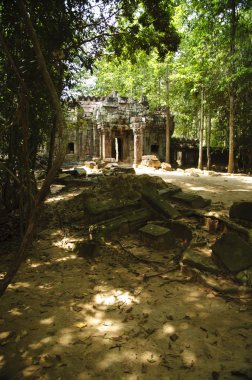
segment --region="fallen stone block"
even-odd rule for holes
[[[128,221],[129,226],[129,230],[130,232],[134,232],[138,229],[151,218],[151,212],[150,210],[145,208],[141,208],[141,209],[134,210],[130,213],[128,213],[126,217]]]
[[[175,240],[172,234],[170,229],[155,224],[149,223],[143,227],[139,230],[141,237],[145,244],[147,244],[153,247],[154,248],[160,249],[165,248],[170,248],[174,247],[175,243]]]
[[[91,240],[106,240],[111,239],[115,236],[123,235],[130,232],[134,232],[144,225],[149,220],[151,216],[151,212],[147,209],[142,208],[140,209],[131,211],[120,216],[113,218],[108,219],[103,221],[89,226],[89,234]]]
[[[229,214],[230,218],[247,220],[252,222],[252,202],[234,202],[229,211]]]
[[[141,192],[142,196],[147,203],[155,210],[164,216],[168,218],[175,219],[180,217],[182,215],[173,207],[172,207],[168,201],[159,195],[157,191],[149,188],[145,189],[142,189]]]
[[[89,225],[89,234],[90,240],[100,241],[109,240],[113,239],[115,233],[118,237],[118,235],[120,235],[129,233],[129,227],[128,220],[125,218],[120,216],[118,217],[112,218],[93,225]]]
[[[216,261],[222,265],[232,273],[237,273],[248,268],[252,266],[252,245],[241,238],[238,234],[231,232],[224,234],[218,239],[212,247],[212,254]]]
[[[107,199],[101,199],[92,196],[88,197],[84,200],[84,205],[85,209],[89,215],[90,221],[97,221],[114,217],[120,213],[136,209],[141,207],[141,197],[137,193],[135,199],[116,198],[118,199],[111,198]]]
[[[203,208],[211,204],[211,200],[207,199],[205,199],[199,195],[195,194],[187,193],[181,191],[171,195],[173,200],[178,201],[185,204],[186,205],[193,208]]]
[[[171,184],[167,184],[167,187],[163,189],[159,190],[158,189],[158,194],[164,198],[169,198],[173,195],[180,192],[181,190],[181,188],[175,185],[170,183]]]
[[[182,260],[182,264],[185,265],[189,265],[190,267],[205,271],[211,273],[216,274],[220,273],[220,269],[219,268],[213,261],[211,257],[205,255],[201,252],[193,249],[192,248],[188,248],[183,254]]]

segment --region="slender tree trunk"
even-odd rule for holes
[[[229,104],[229,150],[228,169],[228,173],[233,173],[235,165],[234,160],[234,131],[235,125],[234,127],[235,105],[235,89],[233,79],[230,85]],[[231,74],[233,74],[235,70],[234,60],[235,48],[236,29],[237,25],[236,8],[236,0],[231,0],[231,13],[230,36],[230,50],[231,70]]]
[[[167,107],[166,112],[166,162],[170,164],[170,157],[171,135],[171,122],[170,109],[171,108]]]
[[[204,88],[202,85],[201,94],[201,98],[200,117],[200,122],[199,141],[199,152],[198,165],[198,169],[203,169],[203,142],[204,124]]]
[[[171,136],[171,118],[169,96],[169,77],[168,70],[167,68],[166,85],[166,162],[170,164],[170,154]]]
[[[47,66],[36,33],[24,4],[23,0],[18,0],[25,26],[26,26],[35,51],[36,59],[40,70],[48,90],[57,121],[58,134],[59,138],[59,143],[57,153],[54,162],[45,179],[36,197],[34,206],[29,219],[28,226],[25,233],[14,264],[4,278],[0,285],[0,297],[4,292],[12,280],[22,262],[26,257],[26,252],[33,239],[37,224],[45,199],[48,194],[50,187],[61,165],[65,155],[66,149],[64,138],[64,133],[66,126],[63,113],[61,107],[60,100],[53,82],[47,69]]]
[[[235,164],[234,161],[234,96],[233,92],[230,96],[229,103],[230,103],[229,120],[229,149],[228,168],[228,173],[233,173]]]
[[[210,150],[211,144],[211,114],[210,111],[208,115],[207,126],[207,137],[206,141],[207,145],[207,170],[210,170],[211,168],[211,154]]]

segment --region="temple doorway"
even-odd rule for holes
[[[69,142],[67,148],[67,153],[70,154],[74,154],[74,143],[73,142]]]
[[[112,157],[116,159],[116,161],[120,161],[123,160],[123,139],[117,137],[112,140]]]

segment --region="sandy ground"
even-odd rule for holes
[[[125,237],[104,247],[102,254],[90,259],[76,256],[71,250],[71,242],[74,238],[74,231],[65,232],[49,220],[48,226],[40,232],[31,250],[29,259],[20,269],[13,283],[0,300],[0,379],[9,380],[29,379],[58,380],[139,380],[252,379],[252,334],[251,301],[222,297],[211,289],[201,285],[179,270],[173,271],[174,265],[169,258],[169,253],[163,255],[161,263],[146,263],[135,260],[127,251],[137,249],[149,250],[131,237]],[[165,173],[149,170],[149,175],[160,175],[163,179],[208,198],[225,213],[234,200],[252,200],[252,176],[210,176],[205,174],[195,177],[176,172]],[[143,169],[137,169],[137,174],[141,174]]]

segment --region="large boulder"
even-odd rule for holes
[[[244,240],[237,234],[233,232],[228,232],[230,233],[223,234],[220,239],[218,239],[212,247],[212,254],[215,259],[219,263],[231,272],[235,274],[248,268],[252,266],[252,245]]]
[[[243,201],[245,202],[234,202],[229,211],[229,214],[230,218],[239,219],[250,221],[252,222],[252,202],[247,202]]]

